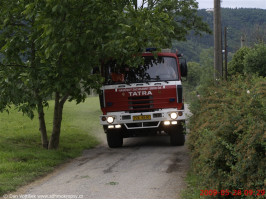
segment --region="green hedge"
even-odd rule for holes
[[[253,191],[265,189],[266,181],[266,160],[265,156],[266,142],[265,128],[266,110],[266,78],[252,76],[254,77],[235,77],[231,82],[220,82],[218,85],[201,88],[200,97],[192,103],[190,108],[193,114],[190,120],[190,130],[188,142],[191,153],[193,170],[201,179],[202,189],[222,191],[220,190],[228,190],[232,192],[235,190],[241,190],[243,195],[233,195],[225,196],[217,195],[214,197],[223,198],[265,198],[265,196],[251,196],[243,194],[245,190],[253,190]]]

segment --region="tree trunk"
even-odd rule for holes
[[[38,101],[37,107],[39,122],[39,130],[41,134],[41,139],[43,148],[48,149],[48,140],[46,126],[45,121],[43,108],[42,99],[39,95],[39,90],[38,86],[35,90],[35,97]],[[36,80],[37,78],[37,73],[38,75],[36,68],[36,51],[35,42],[33,39],[31,42],[31,69],[32,67]],[[35,19],[35,17],[32,17],[32,27],[34,27]]]
[[[64,104],[68,97],[68,94],[63,97],[60,102],[60,97],[59,92],[56,92],[55,95],[55,105],[54,110],[53,127],[52,134],[49,142],[49,146],[48,149],[57,149],[59,145],[60,134],[61,128],[62,117],[63,109]]]
[[[47,149],[48,147],[48,140],[46,126],[45,121],[43,108],[42,101],[39,101],[38,103],[38,107],[39,123],[39,130],[41,134],[41,136],[42,144],[43,148]]]

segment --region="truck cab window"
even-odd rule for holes
[[[167,81],[175,80],[178,78],[177,67],[176,59],[175,58],[167,57],[159,57],[157,60],[153,59],[148,62],[150,62],[148,66],[149,66],[147,70],[145,71],[149,74],[150,80],[156,80],[154,79],[163,80],[169,80]]]
[[[156,58],[151,56],[144,56],[144,64],[136,68],[131,68],[128,66],[118,66],[115,61],[110,61],[106,64],[105,71],[105,76],[106,84],[110,84],[133,83],[140,83],[150,81],[167,81],[178,80],[178,76],[177,63],[176,59],[172,57],[164,57],[160,56]]]

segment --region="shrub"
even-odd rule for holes
[[[234,55],[232,61],[229,62],[228,67],[228,73],[229,77],[234,76],[238,74],[257,74],[264,77],[266,76],[266,45],[263,43],[259,43],[261,44],[256,44],[253,48],[243,47],[238,50]]]
[[[258,73],[259,76],[261,76],[265,77],[266,75],[266,45],[262,43],[261,44],[254,45],[256,46],[245,56],[244,63],[244,69],[246,73]]]
[[[247,54],[251,51],[251,49],[247,47],[243,47],[237,51],[233,56],[232,61],[231,60],[228,64],[228,75],[231,76],[238,74],[244,74],[244,59]]]
[[[202,180],[202,188],[208,189],[225,190],[229,190],[233,192],[235,190],[255,190],[265,188],[266,166],[265,150],[266,146],[265,124],[266,114],[266,100],[265,96],[266,86],[266,79],[261,77],[251,76],[253,77],[244,77],[240,76],[235,78],[230,82],[221,82],[218,86],[211,85],[201,89],[205,92],[191,104],[191,110],[193,114],[190,120],[190,132],[188,142],[191,153],[194,172],[200,176]],[[219,198],[225,197],[230,198],[241,198],[250,197],[243,194],[240,196],[215,196]],[[263,196],[253,196],[250,198],[263,198]]]
[[[200,78],[201,66],[197,63],[193,62],[189,62],[188,65],[188,70],[189,72],[187,76],[187,82],[188,86],[191,86],[189,87],[194,88],[198,86],[200,82]]]

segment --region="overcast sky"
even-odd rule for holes
[[[228,8],[257,8],[266,9],[266,0],[221,0],[221,7]],[[208,8],[213,8],[213,4],[214,0],[196,0],[199,4],[199,9]],[[138,0],[138,4],[140,5],[142,1],[143,0]]]
[[[257,8],[266,9],[266,0],[221,0],[221,7],[228,8]],[[199,9],[208,8],[213,8],[213,6],[214,0],[196,0],[199,4]]]

